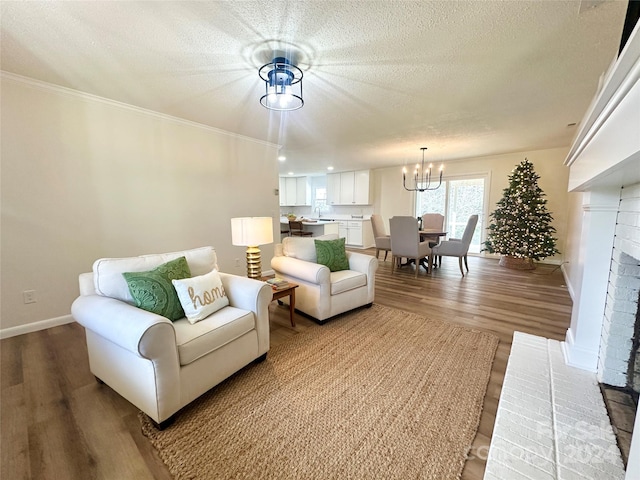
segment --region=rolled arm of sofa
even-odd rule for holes
[[[254,312],[256,319],[256,328],[258,335],[258,340],[260,353],[266,353],[269,349],[270,345],[269,324],[269,305],[272,300],[272,290],[270,286],[263,282],[246,277],[220,272],[220,275],[230,306]]]
[[[272,258],[271,266],[274,270],[290,277],[297,278],[304,281],[315,284],[328,284],[330,281],[330,272],[329,268],[323,265],[290,257],[282,256]]]
[[[378,267],[378,260],[373,256],[359,253],[355,252],[347,252],[347,256],[349,261],[349,266],[350,270],[357,271],[366,274],[370,276],[374,274]]]
[[[72,304],[71,311],[73,318],[83,326],[115,344],[139,356],[152,359],[155,350],[164,351],[176,351],[177,357],[175,334],[171,321],[165,317],[144,310],[119,300],[98,295],[84,295],[77,298]],[[144,338],[154,337],[154,345],[151,352],[148,343]]]
[[[268,323],[268,306],[271,301],[271,287],[263,282],[250,278],[237,275],[220,272],[220,276],[227,296],[229,299],[230,306],[247,310],[252,311],[258,315],[266,315]],[[263,312],[266,307],[267,313]]]

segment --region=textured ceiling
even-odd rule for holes
[[[414,163],[420,159],[422,146],[428,146],[427,156],[437,161],[571,145],[576,128],[566,126],[581,119],[597,90],[599,78],[617,55],[627,1],[356,1],[100,2],[17,2],[1,1],[1,70],[67,87],[281,145],[287,161],[279,165],[281,173],[311,174],[324,172],[332,164],[337,171]],[[291,52],[303,72],[304,108],[282,113],[268,111],[258,103],[264,89],[256,70],[280,51]]]

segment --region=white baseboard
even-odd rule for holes
[[[49,328],[74,322],[73,318],[70,314],[63,316],[22,325],[3,329],[0,329],[0,339],[2,339],[46,329]]]
[[[597,364],[598,352],[594,352],[577,346],[571,327],[567,331],[565,341],[561,342],[561,346],[565,361],[565,364],[574,367],[591,372],[596,373],[597,371]]]
[[[565,268],[564,263],[563,263],[560,268],[564,278],[566,287],[567,287],[569,293],[571,298],[574,303],[576,302],[575,296],[575,292],[569,278]]]

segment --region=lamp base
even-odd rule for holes
[[[261,253],[259,247],[247,247],[246,251],[247,271],[247,276],[250,278],[260,279],[262,275],[261,270]]]

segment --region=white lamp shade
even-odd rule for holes
[[[241,217],[241,218],[231,218],[232,240],[232,244],[236,246],[258,246],[273,243],[273,222],[272,217]]]

